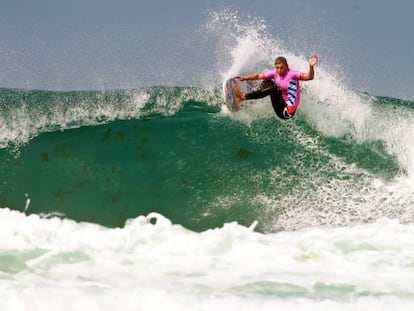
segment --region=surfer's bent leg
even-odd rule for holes
[[[284,120],[290,119],[293,115],[293,114],[294,113],[290,114],[287,109],[287,105],[282,95],[282,94],[281,90],[277,90],[277,91],[271,94],[271,101],[273,108],[275,112],[278,117]]]
[[[275,83],[271,80],[264,80],[261,84],[257,90],[250,92],[245,94],[245,98],[248,99],[257,99],[265,97],[271,95],[276,91],[278,90],[278,88]]]

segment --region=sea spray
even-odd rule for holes
[[[390,106],[377,103],[388,99],[375,97],[353,89],[344,84],[341,72],[335,64],[324,64],[324,57],[320,54],[321,60],[315,68],[315,80],[301,83],[302,99],[298,114],[303,114],[309,124],[324,136],[323,140],[336,139],[355,145],[352,149],[367,148],[379,158],[395,157],[402,177],[397,177],[391,186],[392,190],[387,190],[380,195],[376,195],[379,181],[385,190],[388,183],[376,180],[372,185],[371,176],[359,177],[357,181],[331,181],[314,192],[305,191],[307,199],[303,200],[300,191],[283,197],[283,206],[292,206],[288,209],[296,210],[295,217],[291,214],[278,218],[278,224],[285,228],[292,228],[284,222],[306,225],[313,225],[326,222],[337,225],[376,219],[382,215],[398,218],[406,222],[414,221],[414,200],[407,188],[413,185],[413,172],[414,146],[412,125],[413,113],[410,105],[404,105],[402,101]],[[267,70],[272,68],[273,60],[276,56],[282,55],[287,57],[290,67],[304,72],[308,70],[307,60],[308,56],[289,51],[280,39],[270,34],[263,20],[243,17],[236,11],[221,11],[212,13],[208,29],[219,38],[219,53],[223,60],[228,60],[228,63],[223,62],[222,79],[232,76]],[[268,100],[249,101],[241,112],[232,117],[249,125],[257,119],[270,117],[273,113]],[[280,196],[258,194],[258,202],[262,202],[273,213],[277,212],[281,200]],[[342,166],[341,162],[348,157],[345,150],[336,150],[335,155],[330,155],[333,161]],[[348,197],[346,205],[340,199],[335,203],[323,204],[333,192],[335,197]],[[375,160],[359,155],[364,167],[373,165],[368,163]],[[322,141],[310,146],[310,148],[324,149]],[[315,137],[307,136],[306,140],[315,142]],[[373,207],[363,202],[376,202]],[[318,209],[308,207],[314,204],[319,205]],[[297,160],[292,162],[293,166],[297,165]]]

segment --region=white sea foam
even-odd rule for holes
[[[414,263],[413,225],[403,225],[395,221],[384,219],[372,224],[341,228],[312,228],[264,235],[234,223],[227,223],[224,227],[196,233],[174,224],[159,214],[152,214],[128,221],[124,228],[111,229],[92,224],[75,222],[56,218],[44,219],[34,215],[28,216],[18,212],[0,209],[0,305],[3,310],[42,310],[46,309],[133,310],[145,309],[194,310],[249,310],[256,309],[271,310],[275,308],[317,310],[349,310],[353,308],[384,310],[391,306],[398,308],[414,305],[414,273],[411,267]]]

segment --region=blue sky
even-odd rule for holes
[[[414,19],[410,16],[414,10],[414,2],[406,0],[387,1],[375,0],[344,1],[322,0],[281,0],[277,1],[261,0],[250,1],[242,0],[227,1],[207,0],[154,0],[150,1],[114,0],[2,0],[0,4],[0,87],[32,88],[61,90],[129,88],[152,85],[200,85],[199,77],[213,68],[217,49],[213,40],[203,29],[211,11],[236,10],[241,18],[263,19],[271,36],[282,41],[292,53],[305,55],[317,52],[321,57],[321,65],[339,69],[346,84],[355,90],[368,92],[375,95],[386,95],[414,100],[413,76],[414,68],[414,43],[412,32],[414,28]]]

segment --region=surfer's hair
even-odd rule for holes
[[[282,63],[283,64],[287,67],[289,67],[287,61],[285,57],[281,56],[280,56],[276,58],[275,61],[275,65],[278,64]]]

